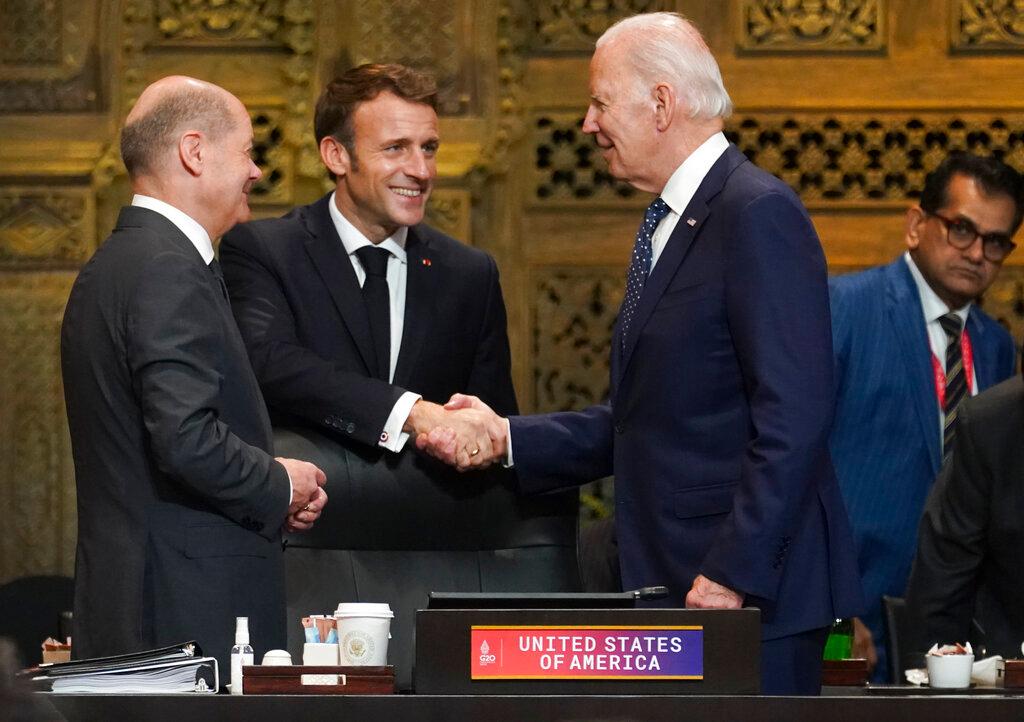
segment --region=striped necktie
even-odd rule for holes
[[[955,313],[949,313],[938,319],[947,337],[946,360],[946,380],[944,412],[943,447],[943,461],[947,461],[952,451],[959,405],[967,395],[968,387],[964,369],[961,345],[962,321]]]
[[[637,233],[630,265],[627,276],[626,290],[620,311],[622,318],[621,331],[621,342],[624,351],[629,329],[639,303],[643,288],[651,269],[653,252],[652,245],[653,235],[660,221],[669,213],[670,209],[662,198],[658,197],[646,209],[644,219]]]

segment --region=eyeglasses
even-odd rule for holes
[[[1008,234],[996,232],[981,234],[972,222],[966,219],[951,219],[935,212],[925,211],[925,213],[938,219],[946,229],[948,243],[957,249],[965,250],[971,247],[977,239],[981,239],[984,258],[991,262],[997,263],[1002,261],[1017,247]]]

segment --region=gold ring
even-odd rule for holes
[[[308,512],[311,511],[310,505],[308,504],[304,506],[303,510]]]
[[[471,457],[475,456],[479,454],[480,450],[479,448],[476,448],[469,452],[469,454]]]

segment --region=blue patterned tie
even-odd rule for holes
[[[621,309],[622,324],[621,343],[624,351],[630,326],[636,311],[647,278],[651,270],[652,258],[652,239],[659,222],[669,213],[670,209],[663,199],[658,197],[647,208],[643,222],[638,230],[627,278],[626,290]]]

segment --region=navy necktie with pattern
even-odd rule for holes
[[[621,328],[621,338],[622,348],[625,349],[629,329],[638,306],[641,295],[652,264],[652,243],[653,235],[660,221],[669,213],[670,209],[662,198],[658,197],[647,208],[641,225],[637,233],[630,265],[627,275],[626,291],[620,311],[622,319]]]

